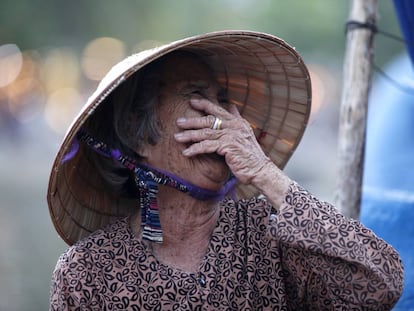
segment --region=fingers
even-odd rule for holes
[[[238,109],[237,108],[234,104],[232,104],[229,106],[229,110],[228,110],[232,115],[237,117],[241,117],[241,116]]]
[[[192,144],[183,150],[183,155],[188,156],[193,156],[199,154],[219,152],[218,151],[220,144],[219,138],[224,134],[220,131],[219,131],[208,128],[196,130],[187,130],[183,132],[175,133],[174,137],[177,142],[186,144],[190,143]]]
[[[206,153],[217,153],[224,156],[228,148],[224,146],[234,145],[235,141],[248,141],[254,135],[248,122],[242,118],[235,105],[230,105],[227,110],[223,107],[206,99],[191,99],[190,103],[192,107],[206,115],[197,117],[190,117],[186,118],[182,117],[177,119],[176,123],[179,128],[184,130],[174,134],[174,137],[177,142],[185,144],[190,144],[183,152],[184,155],[189,156]]]
[[[183,129],[196,129],[209,128],[213,128],[214,124],[216,121],[216,117],[212,115],[209,115],[201,117],[185,118],[178,118],[176,122],[179,127]],[[223,126],[221,123],[221,127]]]
[[[216,140],[220,138],[223,134],[222,132],[208,128],[203,128],[205,129],[195,130],[187,130],[183,132],[176,133],[175,132],[174,137],[177,142],[184,143],[190,143],[199,142],[207,140]]]
[[[224,155],[219,150],[219,146],[216,140],[204,140],[199,142],[198,142],[183,150],[183,155],[189,157],[194,156],[200,154],[216,153],[220,155]]]
[[[237,115],[235,115],[231,112],[223,107],[208,100],[209,99],[204,99],[192,98],[190,101],[191,106],[195,109],[198,110],[205,112],[207,115],[211,115],[216,116],[224,120],[231,119],[235,117],[233,116],[240,116],[237,111]],[[230,106],[230,107],[237,110],[238,109],[233,105]]]
[[[191,106],[195,109],[205,113],[207,115],[202,117],[186,118],[181,118],[177,119],[177,124],[180,128],[185,129],[194,129],[211,128],[217,130],[225,128],[227,121],[233,120],[236,118],[241,118],[241,116],[235,105],[230,105],[228,110],[206,99],[193,98],[190,101]]]

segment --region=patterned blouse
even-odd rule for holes
[[[403,273],[399,256],[393,248],[356,221],[345,218],[330,205],[317,199],[293,182],[278,213],[265,200],[257,198],[235,202],[229,198],[222,202],[219,220],[212,235],[208,250],[198,271],[194,273],[184,272],[159,262],[145,245],[133,234],[128,218],[122,219],[80,241],[66,251],[59,259],[53,275],[51,290],[50,310],[377,310],[390,310],[402,293]]]

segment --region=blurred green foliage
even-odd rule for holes
[[[80,50],[87,42],[96,37],[107,36],[118,38],[131,47],[141,40],[151,39],[164,42],[208,31],[227,29],[245,29],[262,31],[278,35],[297,47],[300,52],[322,59],[331,58],[339,60],[344,51],[345,25],[348,15],[348,1],[344,0],[207,0],[169,0],[123,0],[119,1],[103,0],[64,1],[60,0],[2,0],[0,14],[0,40],[4,43],[15,43],[22,49],[43,49],[53,46],[69,46]],[[388,0],[378,0],[379,13],[378,24],[380,29],[399,35],[400,33],[392,2]],[[391,55],[402,49],[402,45],[378,36],[377,41],[378,51],[377,56],[380,63],[387,61]]]

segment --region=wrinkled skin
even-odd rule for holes
[[[140,150],[140,154],[146,156],[146,162],[151,165],[171,172],[200,187],[216,190],[220,188],[228,178],[230,171],[235,175],[240,183],[253,185],[266,194],[269,183],[274,184],[280,178],[283,184],[285,177],[264,153],[258,143],[248,122],[242,118],[235,106],[227,104],[223,92],[209,68],[193,59],[182,57],[174,57],[166,64],[160,96],[161,105],[157,112],[163,132],[161,139],[155,146],[148,145],[145,150]],[[222,120],[221,129],[216,130],[212,129],[216,116]],[[270,185],[271,190],[269,194],[274,194],[275,185]],[[273,172],[271,180],[263,180],[268,177],[269,172]],[[225,164],[220,157],[211,156],[216,154],[225,158]]]
[[[191,58],[181,56],[171,58],[165,65],[159,99],[160,103],[156,112],[161,126],[161,137],[156,145],[146,145],[136,151],[144,158],[144,162],[154,167],[168,171],[200,187],[213,190],[219,190],[228,179],[231,172],[236,176],[240,183],[255,185],[261,193],[265,194],[275,207],[279,205],[291,181],[274,165],[261,149],[248,122],[241,117],[236,107],[228,104],[222,90],[207,66]],[[161,261],[187,271],[195,270],[207,249],[211,233],[215,226],[218,215],[217,202],[199,201],[174,189],[160,186],[157,198],[164,242],[151,245],[155,256]],[[132,224],[136,235],[140,234],[140,221],[138,215]],[[222,119],[221,129],[212,129],[216,117]]]
[[[192,108],[202,111],[208,115],[204,117],[186,118],[181,118],[177,120],[177,125],[186,131],[175,134],[176,141],[184,143],[192,142],[194,143],[183,151],[184,156],[189,157],[205,153],[216,153],[225,157],[225,160],[230,169],[240,182],[244,184],[250,184],[256,176],[260,175],[262,170],[270,163],[270,159],[264,154],[254,135],[253,131],[247,121],[241,117],[237,109],[234,105],[230,106],[228,111],[206,99],[193,99],[190,101]],[[211,129],[215,121],[215,116],[222,120],[222,128],[218,130]]]
[[[85,301],[99,297],[99,303],[105,300],[129,302],[128,293],[145,306],[159,298],[144,299],[165,285],[165,305],[178,307],[181,302],[201,304],[206,301],[210,310],[221,304],[223,308],[245,303],[246,309],[263,308],[265,295],[275,303],[265,308],[297,310],[389,310],[401,294],[403,273],[398,254],[388,245],[356,221],[347,219],[336,211],[330,204],[320,201],[296,184],[291,182],[262,152],[247,121],[240,116],[236,108],[223,101],[222,92],[207,67],[192,58],[172,58],[165,68],[156,114],[161,128],[161,137],[156,145],[147,145],[138,151],[148,164],[171,172],[201,187],[212,189],[219,189],[228,178],[230,171],[243,183],[255,185],[277,209],[283,198],[287,198],[276,216],[265,201],[245,201],[235,204],[230,200],[221,206],[215,201],[199,201],[175,189],[160,186],[157,199],[164,240],[159,244],[141,240],[145,248],[131,240],[129,231],[119,222],[110,231],[101,231],[74,248],[62,258],[55,277],[53,301],[73,299],[69,303],[76,304],[79,296]],[[200,267],[210,276],[209,284],[204,290],[195,283]],[[139,213],[129,221],[134,233],[140,239],[141,222]],[[181,271],[160,272],[152,254],[159,261]],[[223,225],[218,227],[216,239],[210,239],[220,215]],[[211,129],[217,116],[223,120],[221,129]],[[90,276],[96,274],[103,286],[98,288]],[[190,283],[188,275],[181,282],[182,271],[193,273]],[[234,264],[220,259],[222,255],[234,259]],[[152,266],[141,269],[148,261]],[[223,288],[223,296],[216,293]],[[211,241],[211,252],[207,253]]]

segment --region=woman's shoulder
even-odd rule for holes
[[[120,248],[125,247],[134,238],[129,227],[128,218],[117,219],[117,220],[94,232],[69,247],[61,256],[59,260],[62,263],[66,263],[68,264],[76,262],[84,263],[85,264],[89,262],[95,261],[101,257],[105,257],[105,255],[115,251]]]

